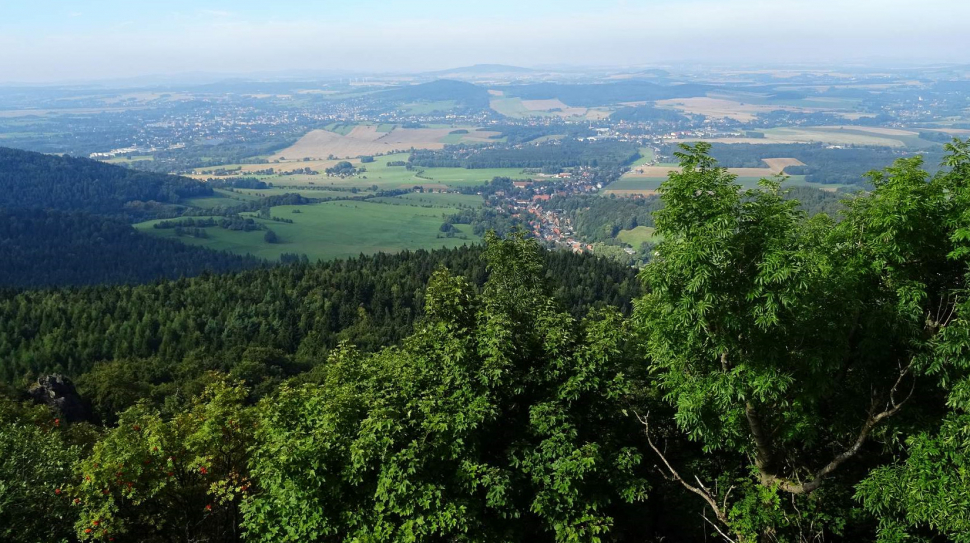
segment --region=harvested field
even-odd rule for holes
[[[957,136],[970,136],[970,129],[948,128],[936,128],[927,130],[934,132],[938,132],[952,135]]]
[[[777,173],[782,173],[786,167],[793,166],[805,166],[805,164],[798,159],[790,158],[767,158],[762,160],[768,165],[768,168]]]
[[[919,132],[890,128],[859,126],[851,125],[849,126],[821,126],[817,128],[832,130],[851,130],[857,132],[865,132],[879,135],[892,136],[917,136]]]
[[[445,140],[454,129],[448,128],[422,128],[414,129],[396,128],[383,132],[373,125],[356,126],[345,135],[323,130],[313,130],[290,147],[279,152],[269,160],[283,160],[324,159],[331,155],[340,158],[351,158],[366,155],[384,154],[401,151],[406,151],[412,148],[423,149],[442,149],[446,143],[458,143]],[[489,136],[498,134],[494,132],[479,132],[471,131],[460,141],[472,143],[487,141]]]
[[[685,113],[703,115],[714,118],[731,118],[743,122],[753,121],[758,113],[763,113],[780,110],[793,111],[812,111],[811,109],[786,106],[762,105],[744,103],[719,98],[701,97],[683,98],[660,100],[656,102],[657,107],[680,110]]]
[[[670,172],[680,172],[680,167],[654,166],[641,166],[633,169],[622,177],[625,178],[666,178]],[[782,171],[773,166],[765,168],[728,168],[729,172],[739,177],[751,178],[772,177]],[[799,164],[788,163],[785,165],[804,165],[798,161],[793,159],[768,159],[766,160],[785,161],[793,161]]]

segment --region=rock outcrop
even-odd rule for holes
[[[29,388],[29,394],[36,403],[46,405],[60,412],[64,420],[68,422],[91,421],[91,411],[78,394],[74,385],[71,380],[59,373],[40,377],[36,383]]]

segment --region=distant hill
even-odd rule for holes
[[[703,96],[714,87],[697,84],[663,85],[644,81],[624,81],[620,82],[596,84],[575,84],[543,83],[505,86],[501,88],[507,95],[529,100],[558,99],[571,106],[590,107],[615,104],[624,102],[651,101],[666,99]]]
[[[189,178],[135,171],[86,159],[54,156],[0,147],[0,287],[28,287],[109,283],[144,283],[158,279],[197,275],[205,271],[217,272],[244,269],[260,265],[262,261],[156,238],[136,232],[126,220],[149,217],[154,213],[173,214],[183,208],[175,206],[186,197],[211,194],[212,188]]]
[[[212,188],[190,178],[132,170],[84,158],[63,157],[0,147],[0,207],[19,209],[53,209],[65,211],[80,211],[102,215],[131,216],[143,214],[147,203],[176,204],[188,197],[212,195]]]
[[[509,74],[513,73],[520,74],[537,73],[538,71],[533,69],[515,66],[498,64],[475,64],[475,65],[431,72],[426,72],[419,75],[431,77],[442,77],[451,74]]]
[[[406,102],[411,101],[434,101],[453,100],[466,107],[485,109],[489,107],[489,95],[487,89],[471,83],[444,79],[431,82],[401,87],[377,93],[377,97],[382,99]]]

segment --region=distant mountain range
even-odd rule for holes
[[[481,75],[496,74],[522,74],[539,73],[539,70],[508,65],[496,64],[477,64],[469,66],[453,68],[444,70],[428,72],[424,72],[418,75],[429,77],[443,77],[455,74]]]

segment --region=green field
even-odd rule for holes
[[[551,113],[543,111],[529,110],[522,102],[521,98],[493,98],[490,102],[491,109],[507,117],[512,118],[545,117],[556,116]]]
[[[478,169],[452,168],[425,168],[421,170],[408,170],[403,166],[388,166],[388,162],[397,161],[407,161],[410,153],[398,153],[375,157],[375,162],[362,165],[367,170],[361,174],[345,178],[328,177],[324,175],[263,175],[241,174],[242,177],[254,177],[274,184],[274,190],[280,189],[284,192],[301,192],[308,187],[324,191],[327,187],[348,188],[355,187],[362,191],[376,185],[380,190],[391,190],[423,186],[427,188],[451,188],[484,185],[496,177],[508,177],[516,179],[526,179],[532,177],[522,172],[522,168],[500,168]],[[349,161],[356,165],[361,165],[359,159]],[[312,197],[312,193],[308,193],[303,196]]]
[[[202,197],[186,199],[184,203],[195,207],[206,208],[229,207],[239,205],[246,202],[255,200],[259,197],[248,194],[237,192],[232,192],[220,189],[214,189],[214,195],[210,197]]]
[[[354,123],[348,123],[340,122],[338,123],[332,123],[324,127],[324,131],[325,130],[339,134],[345,136],[349,134],[356,126]]]
[[[659,238],[654,236],[656,230],[652,227],[642,226],[637,226],[636,228],[628,230],[622,230],[616,235],[616,239],[625,243],[634,248],[639,248],[642,243],[650,242],[655,243],[659,241]]]
[[[482,207],[484,201],[482,197],[478,195],[469,195],[453,193],[408,193],[401,196],[369,199],[369,201],[400,205],[423,206],[429,206],[451,208],[473,208]]]
[[[156,220],[134,225],[137,229],[158,236],[178,239],[186,243],[242,254],[248,254],[275,261],[283,253],[305,253],[309,258],[325,260],[382,252],[446,247],[451,248],[480,241],[471,232],[469,226],[457,225],[458,230],[468,239],[450,238],[439,238],[443,216],[456,213],[457,207],[421,207],[417,205],[397,205],[359,201],[336,201],[303,206],[278,206],[271,209],[272,216],[294,220],[292,224],[256,219],[278,235],[280,243],[271,244],[264,241],[265,231],[238,232],[215,227],[206,228],[209,238],[177,237],[172,229],[159,230],[152,227]]]
[[[346,198],[373,194],[369,191],[365,190],[360,190],[355,194],[348,191],[343,191],[309,188],[305,186],[297,186],[277,185],[272,188],[266,189],[235,189],[234,193],[258,198],[262,197],[275,196],[286,194],[298,194],[306,198]]]
[[[631,166],[631,168],[635,168],[649,163],[655,160],[655,150],[651,147],[644,147],[639,149],[639,151],[641,158],[634,162]]]
[[[351,187],[356,186],[361,188],[376,185],[383,189],[391,189],[408,188],[419,185],[429,187],[440,185],[450,187],[473,186],[486,184],[495,177],[527,178],[520,168],[500,168],[478,169],[452,168],[430,168],[408,171],[404,166],[388,166],[387,163],[393,161],[407,161],[409,153],[399,153],[375,158],[375,162],[364,165],[367,171],[363,175],[345,179],[325,178],[318,178],[316,184],[323,186],[328,182],[334,186]]]
[[[457,101],[453,100],[443,100],[439,101],[419,102],[416,103],[406,104],[401,107],[407,114],[416,115],[425,115],[437,112],[447,112],[453,110],[457,107]]]

